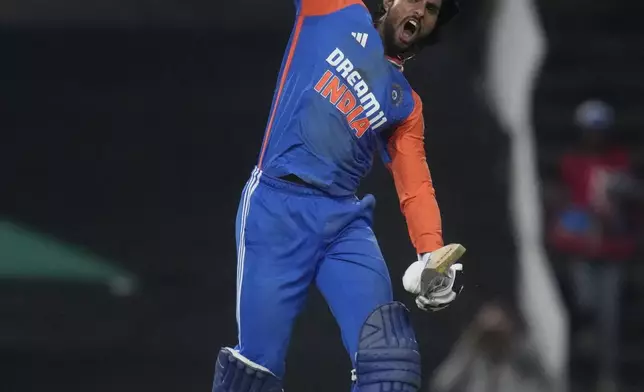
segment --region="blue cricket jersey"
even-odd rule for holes
[[[371,168],[375,154],[379,154],[392,173],[413,244],[419,253],[432,251],[443,245],[439,210],[425,157],[422,106],[419,96],[413,91],[402,72],[402,63],[385,56],[383,44],[368,10],[360,0],[296,0],[297,18],[282,64],[257,167],[269,176],[278,177],[292,174],[332,196],[352,195]]]

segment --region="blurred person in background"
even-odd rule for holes
[[[555,206],[554,221],[551,226],[549,237],[555,248],[569,259],[569,280],[572,287],[572,316],[579,328],[573,336],[573,349],[577,348],[596,357],[599,368],[599,391],[613,391],[618,389],[618,363],[620,300],[625,263],[634,257],[637,243],[638,222],[634,213],[638,201],[642,195],[642,187],[633,175],[632,162],[628,148],[608,142],[614,127],[615,110],[608,104],[599,100],[588,100],[577,107],[574,120],[581,131],[581,143],[562,156],[559,162],[559,184],[561,197]]]
[[[540,392],[553,391],[554,382],[548,378],[535,351],[526,337],[524,324],[516,313],[497,303],[488,303],[480,310],[472,324],[464,333],[447,359],[437,370],[431,384],[430,392]]]

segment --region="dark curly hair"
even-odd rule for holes
[[[436,26],[432,33],[416,46],[418,50],[426,46],[429,46],[437,43],[440,39],[440,35],[441,27],[445,25],[455,17],[456,17],[460,10],[459,2],[456,0],[444,0],[439,14]],[[373,19],[377,25],[387,12],[381,0],[378,10],[374,15]]]

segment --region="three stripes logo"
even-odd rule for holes
[[[357,33],[353,32],[352,35],[362,47],[366,48],[367,41],[368,37],[368,34],[366,33]]]

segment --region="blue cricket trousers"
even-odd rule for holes
[[[388,270],[371,227],[375,199],[370,195],[359,201],[355,196],[334,198],[312,188],[269,177],[256,168],[243,191],[236,222],[237,242],[237,303],[238,343],[236,349],[248,359],[267,368],[280,378],[284,375],[286,354],[294,321],[304,305],[310,284],[316,284],[329,306],[340,327],[345,348],[354,362],[361,327],[370,313],[378,307],[394,300]]]

